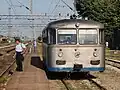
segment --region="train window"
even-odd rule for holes
[[[100,44],[104,44],[104,31],[105,30],[101,29],[99,31],[100,43]]]
[[[58,44],[76,44],[77,42],[77,37],[76,30],[58,30]]]
[[[48,34],[49,32],[48,36],[49,40],[49,44],[56,44],[56,30],[54,28],[53,30],[49,30]]]
[[[46,29],[44,32],[43,30],[42,36],[44,44],[45,43],[49,42],[48,41],[48,37]]]
[[[43,42],[45,42],[45,38],[44,40],[45,36],[45,30],[44,32],[43,30],[42,35]]]
[[[97,44],[98,42],[98,34],[96,29],[85,29],[87,30],[83,29],[80,29],[79,32],[79,44]]]

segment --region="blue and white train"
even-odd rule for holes
[[[101,71],[101,72],[105,70],[105,53],[104,34],[104,25],[98,22],[89,20],[71,19],[62,19],[64,20],[60,20],[49,23],[44,29],[42,33],[43,43],[43,58],[45,66],[46,66],[48,71],[55,72],[73,72],[92,71]]]

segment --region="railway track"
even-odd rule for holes
[[[101,90],[108,90],[98,82],[96,81],[98,80],[92,79],[87,79],[96,86]]]
[[[12,74],[12,70],[11,69],[14,65],[15,64],[15,60],[10,64],[9,64],[7,68],[4,70],[2,70],[4,71],[0,73],[0,77],[4,77],[2,76],[7,75]]]
[[[2,81],[0,81],[1,83],[0,83],[0,90],[4,90],[4,87],[6,85],[7,81],[9,81],[9,78],[12,75],[15,69],[15,59],[13,58],[13,56],[15,52],[14,50],[15,49],[15,46],[14,47],[12,46],[9,47],[9,50],[8,47],[5,46],[5,47],[2,47],[2,48],[6,49],[5,51],[7,52],[3,54],[1,54],[1,56],[0,57],[3,57],[3,60],[0,60],[0,63],[1,65],[0,65],[0,78],[4,78],[5,77],[5,80]],[[28,46],[29,43],[27,43],[25,45]],[[7,54],[9,55],[7,56]],[[7,57],[6,59],[5,57]],[[11,48],[11,47],[13,47]],[[6,63],[4,64],[4,63]],[[1,85],[3,85],[1,86]],[[7,49],[6,48],[7,48]],[[4,81],[5,81],[5,82]]]
[[[0,47],[0,77],[2,77],[6,72],[7,71],[10,69],[13,64],[14,62],[15,64],[15,59],[14,61],[13,56],[15,52],[14,49],[15,51],[15,45],[12,45],[8,46]]]
[[[65,80],[61,80],[61,81],[65,87],[66,89],[67,90],[71,90],[71,89],[68,85]]]
[[[63,79],[61,81],[63,84],[65,86],[66,90],[107,90],[105,87],[100,84],[96,79],[90,79],[90,78],[84,80],[76,80],[76,82],[75,83],[73,83],[73,80],[70,80],[68,81],[68,80]],[[75,84],[77,84],[75,85]],[[75,81],[75,80],[74,80]],[[82,83],[82,84],[81,84]]]
[[[15,64],[15,59],[13,58],[13,55],[14,55],[15,51],[14,50],[15,49],[15,46],[13,47],[13,45],[9,46],[2,47],[0,48],[1,49],[1,48],[5,48],[5,49],[9,47],[10,49],[5,50],[6,51],[6,53],[4,53],[5,55],[2,54],[0,54],[1,57],[3,57],[3,60],[0,60],[1,63],[1,65],[3,65],[3,66],[1,66],[1,70],[2,72],[0,72],[0,77],[4,76],[4,75],[11,73],[11,69],[14,65]],[[7,58],[6,59],[8,59],[8,61],[7,60],[5,60],[6,54],[9,54],[10,56]],[[27,46],[29,43],[24,44]],[[3,61],[5,64],[3,64]],[[13,48],[11,48],[12,46]],[[9,57],[11,57],[9,58]],[[9,60],[9,59],[11,59]],[[14,52],[13,51],[14,51]],[[12,55],[11,55],[12,54]],[[3,56],[4,56],[4,57]],[[5,62],[6,61],[6,62]]]
[[[1,46],[0,45],[0,49],[8,48],[13,47],[15,47],[15,44],[11,44],[13,45]]]
[[[9,80],[9,78],[13,74],[14,68],[15,67],[15,59],[13,59],[13,57],[12,57],[14,54],[13,54],[14,53],[13,50],[9,51],[9,54],[7,55],[8,54],[0,56],[4,58],[2,60],[0,60],[0,90],[4,90],[5,86],[8,80]],[[11,52],[12,51],[12,52]]]
[[[106,59],[105,63],[108,65],[115,67],[119,69],[120,69],[120,61],[111,59]]]

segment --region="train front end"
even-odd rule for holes
[[[104,26],[100,23],[94,21],[84,20],[59,20],[61,21],[57,21],[50,24],[49,25],[46,30],[47,31],[45,41],[46,45],[44,45],[44,48],[46,48],[44,51],[45,64],[48,70],[48,71],[57,72],[73,72],[92,71],[104,71],[105,69],[105,54],[104,35],[104,29],[103,31]]]
[[[79,30],[73,29],[59,29],[57,32],[57,44],[55,45],[49,45],[48,48],[48,59],[49,57],[48,64],[48,69],[49,71],[62,72],[73,72],[90,71],[104,71],[105,67],[105,51],[104,47],[103,30],[95,29],[77,29]]]

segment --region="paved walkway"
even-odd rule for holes
[[[38,55],[33,53],[34,54],[28,54],[25,59],[24,62],[24,67],[25,65],[24,70],[23,72],[15,72],[11,79],[8,83],[6,87],[6,90],[49,90],[49,82],[43,69],[42,68],[42,62],[39,56]]]

